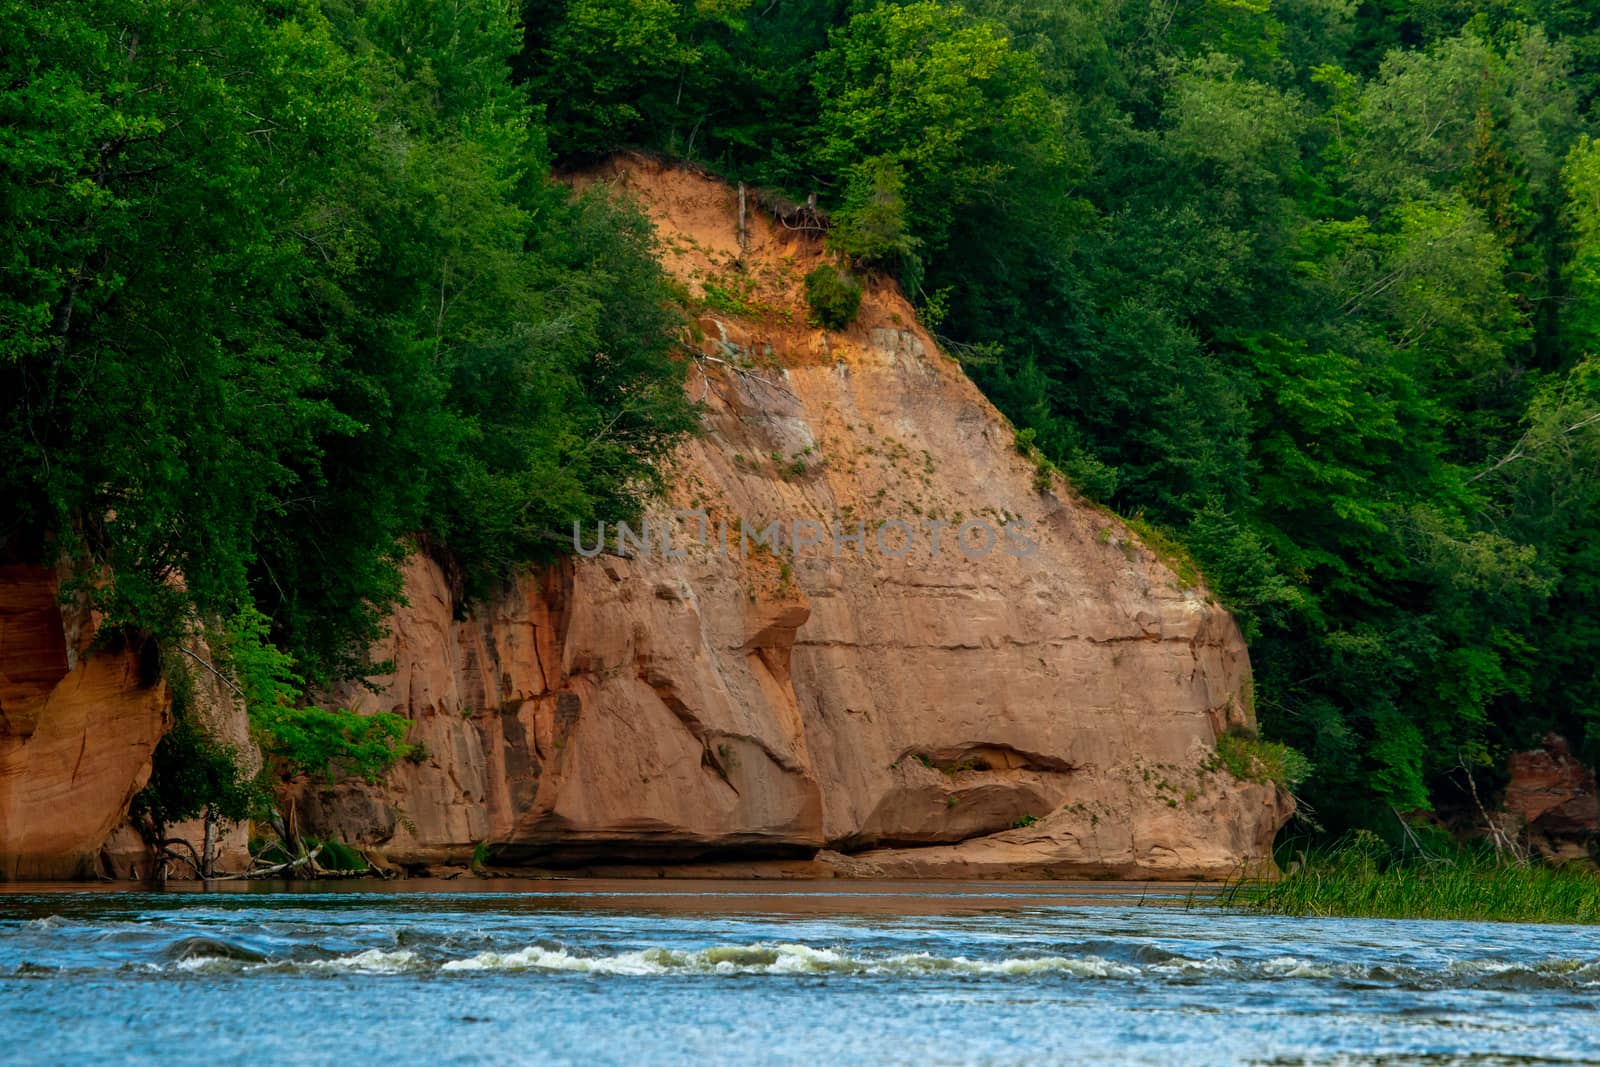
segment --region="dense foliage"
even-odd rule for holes
[[[644,218],[600,192],[576,198],[550,179],[544,129],[509,65],[521,42],[510,10],[487,0],[247,3],[242,0],[0,0],[0,472],[0,559],[75,558],[111,625],[151,633],[173,652],[205,625],[233,655],[239,681],[272,680],[249,703],[267,749],[302,767],[341,762],[363,773],[400,750],[396,723],[304,707],[304,690],[362,672],[381,619],[400,591],[399,560],[416,546],[440,554],[469,592],[559,548],[573,520],[628,516],[658,480],[654,463],[693,420],[670,349],[675,318]]]
[[[631,144],[688,156],[738,179],[820,199],[836,249],[863,268],[894,271],[981,384],[1027,435],[1027,451],[1060,467],[1081,490],[1181,540],[1246,627],[1254,651],[1261,718],[1270,737],[1305,752],[1314,770],[1303,792],[1326,825],[1396,824],[1391,815],[1461,797],[1469,774],[1552,728],[1586,741],[1591,761],[1600,751],[1600,479],[1600,146],[1587,135],[1600,94],[1600,9],[1563,0],[969,0],[780,0],[528,0],[519,73],[549,105],[553,148],[577,156]]]

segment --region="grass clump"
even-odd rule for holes
[[[1034,465],[1032,484],[1034,491],[1042,495],[1052,491],[1054,484],[1055,466],[1039,447],[1036,442],[1036,431],[1030,427],[1016,431],[1015,443],[1018,453],[1030,459]]]
[[[859,311],[862,298],[862,286],[849,275],[828,264],[822,264],[805,275],[806,298],[817,322],[827,329],[839,330],[848,327]]]
[[[317,855],[317,865],[327,870],[338,871],[364,871],[370,869],[366,859],[360,852],[344,843],[334,839],[325,839],[306,838],[305,845],[308,850],[322,849]]]
[[[1052,491],[1054,483],[1054,466],[1040,453],[1033,458],[1035,465],[1032,486],[1035,492],[1042,495]]]
[[[702,284],[703,297],[702,302],[706,308],[730,315],[748,317],[756,314],[756,308],[749,298],[750,294],[747,287],[742,287],[735,281],[726,283],[706,279]]]
[[[1309,776],[1312,768],[1308,759],[1296,749],[1286,745],[1236,733],[1227,733],[1218,739],[1217,753],[1220,763],[1237,779],[1264,783],[1274,782],[1292,791]]]
[[[1147,520],[1142,512],[1124,520],[1137,536],[1142,544],[1168,567],[1184,586],[1191,587],[1199,585],[1202,579],[1200,568],[1187,547],[1164,529]]]
[[[1452,856],[1395,857],[1372,832],[1360,831],[1328,851],[1303,857],[1276,884],[1242,883],[1229,889],[1220,902],[1282,915],[1307,916],[1504,921],[1583,924],[1600,923],[1600,875],[1586,865],[1551,867],[1498,857],[1481,849],[1464,849]]]

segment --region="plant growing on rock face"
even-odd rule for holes
[[[824,263],[805,275],[806,298],[817,322],[827,329],[839,330],[848,327],[858,314],[862,297],[862,287],[852,276]]]
[[[1310,761],[1297,750],[1289,746],[1256,738],[1235,732],[1228,732],[1218,739],[1217,752],[1219,760],[1237,779],[1262,783],[1274,782],[1292,791],[1311,774]]]
[[[175,858],[195,868],[196,875],[208,878],[213,872],[217,826],[238,822],[265,812],[271,797],[263,781],[246,773],[239,752],[212,736],[197,716],[192,679],[186,671],[170,666],[167,671],[173,725],[152,753],[150,779],[130,803],[129,816],[160,860],[153,874],[162,879],[167,859]],[[171,825],[201,816],[205,818],[205,837],[197,854],[192,842],[168,838]],[[188,855],[174,848],[179,843],[188,848]]]
[[[184,654],[218,678],[244,703],[252,738],[268,760],[284,773],[320,775],[331,781],[337,771],[376,781],[399,759],[425,757],[423,746],[405,743],[410,721],[387,711],[367,716],[345,709],[324,709],[304,703],[305,681],[294,672],[294,660],[269,641],[267,618],[253,608],[244,608],[208,635],[216,661],[210,664],[180,645]],[[265,774],[250,776],[238,751],[215,737],[199,716],[193,678],[173,654],[166,669],[174,725],[154,749],[150,780],[130,803],[129,813],[161,859],[180,859],[205,878],[212,874],[217,827],[271,814],[271,787]],[[170,825],[201,816],[205,819],[204,849],[167,837]],[[337,843],[325,843],[322,867],[336,867],[342,860]],[[365,861],[344,856],[354,870],[366,867]],[[171,846],[182,844],[190,851],[187,855]]]
[[[1138,537],[1140,542],[1160,559],[1185,587],[1194,587],[1202,581],[1202,575],[1198,565],[1185,545],[1161,527],[1147,520],[1142,510],[1125,520]]]
[[[1054,484],[1054,467],[1042,454],[1035,457],[1035,468],[1032,483],[1034,491],[1040,494],[1050,493]]]
[[[1056,467],[1037,445],[1037,431],[1030,426],[1016,431],[1014,442],[1017,452],[1032,461],[1034,465],[1032,484],[1034,491],[1040,494],[1047,494],[1053,490]]]
[[[214,640],[219,663],[235,676],[238,693],[246,704],[253,733],[264,754],[278,761],[288,772],[329,775],[341,771],[376,782],[395,762],[420,750],[404,742],[410,721],[387,711],[364,716],[347,709],[324,709],[303,703],[304,681],[294,671],[294,661],[268,640],[268,620],[258,611],[247,607],[236,614]]]

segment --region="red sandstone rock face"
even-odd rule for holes
[[[88,626],[57,599],[57,576],[52,568],[0,567],[0,880],[73,878],[91,875],[102,843],[124,815],[128,801],[148,778],[150,754],[165,729],[166,688],[149,678],[149,667],[134,650],[101,651],[86,655]]]
[[[151,754],[170,724],[167,688],[157,678],[152,649],[89,649],[99,621],[79,605],[59,602],[60,577],[54,568],[0,566],[0,881],[145,876],[152,868],[146,843],[125,819],[128,803],[149,779]],[[210,674],[195,678],[198,709],[211,733],[243,754],[247,771],[259,767],[244,712]],[[232,825],[219,834],[217,858],[220,870],[243,870],[248,864],[248,827]],[[168,834],[201,845],[204,826],[197,820],[168,827]],[[174,875],[189,878],[194,874],[179,863]]]
[[[376,654],[397,664],[378,691],[341,694],[354,707],[409,715],[425,755],[396,769],[386,786],[298,784],[292,792],[303,824],[408,864],[464,862],[482,842],[499,862],[574,866],[822,854],[842,874],[940,876],[1054,873],[1159,877],[1220,876],[1270,864],[1270,841],[1292,806],[1279,788],[1235,781],[1212,760],[1220,731],[1252,720],[1247,652],[1232,619],[1200,588],[1186,587],[1112,515],[1073,498],[1064,485],[1041,495],[1006,423],[926,334],[892,286],[873,285],[851,330],[826,334],[806,327],[801,278],[821,253],[807,238],[754,221],[741,250],[732,192],[686,172],[628,160],[601,177],[638,194],[658,223],[670,267],[693,288],[730,278],[746,292],[751,316],[703,315],[703,358],[690,371],[690,390],[706,404],[706,434],[679,452],[670,507],[703,509],[716,522],[878,520],[1027,522],[1033,555],[934,553],[925,533],[905,556],[809,549],[791,563],[689,543],[684,559],[597,557],[522,578],[462,622],[439,568],[414,559],[390,640]]]
[[[1541,749],[1513,754],[1508,758],[1509,781],[1502,806],[1527,827],[1533,847],[1548,859],[1580,859],[1588,853],[1587,845],[1600,831],[1600,800],[1594,772],[1573,756],[1565,739],[1553,734],[1546,737]]]

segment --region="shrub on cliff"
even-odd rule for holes
[[[208,663],[186,647],[164,664],[174,724],[153,750],[151,778],[131,802],[129,814],[158,853],[197,866],[197,871],[209,875],[214,859],[215,829],[221,825],[269,815],[272,803],[272,772],[333,778],[337,772],[376,781],[397,761],[417,751],[404,740],[411,726],[406,718],[386,711],[364,716],[344,708],[320,708],[305,701],[305,681],[294,672],[293,659],[271,642],[267,618],[249,607],[206,633],[215,660]],[[266,759],[259,775],[249,775],[243,753],[217,738],[198,714],[194,684],[197,670],[218,678],[244,703],[252,738]],[[171,824],[202,816],[206,822],[203,851],[176,852],[171,846],[181,843],[192,851],[195,843],[167,840]]]
[[[270,642],[269,622],[259,611],[245,608],[211,636],[217,659],[216,667],[233,680],[234,689],[246,705],[253,736],[266,758],[286,773],[331,777],[337,772],[376,782],[393,764],[414,751],[405,741],[411,723],[402,716],[386,711],[364,716],[344,708],[321,708],[305,701],[306,681],[295,672],[293,659]]]
[[[1217,745],[1217,759],[1235,777],[1242,780],[1265,783],[1274,782],[1292,791],[1309,777],[1312,769],[1310,763],[1302,753],[1286,745],[1232,732],[1219,737]]]
[[[158,837],[164,836],[166,826],[205,814],[225,822],[239,822],[260,812],[268,797],[264,789],[241,770],[239,754],[211,736],[186,700],[174,699],[174,725],[157,745],[152,756],[151,775],[146,785],[133,799],[128,812],[137,825],[148,816]]]
[[[830,246],[853,261],[904,271],[915,266],[919,240],[912,235],[904,195],[904,176],[901,166],[890,157],[875,157],[856,164],[849,169],[842,203],[833,214],[828,239]]]
[[[806,296],[816,321],[827,329],[839,330],[847,327],[856,318],[862,298],[862,286],[849,275],[828,264],[822,264],[805,275]]]
[[[171,698],[172,725],[152,752],[150,776],[142,789],[130,801],[128,815],[160,861],[154,873],[165,869],[165,861],[175,859],[192,867],[195,874],[205,878],[214,873],[216,830],[223,825],[263,815],[270,804],[270,792],[264,777],[247,774],[240,752],[214,736],[197,712],[191,662],[168,660],[164,671]],[[204,816],[205,834],[198,842],[169,838],[170,828],[176,823]]]

